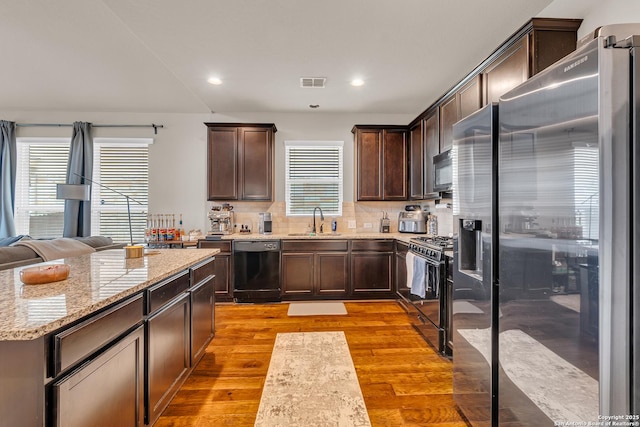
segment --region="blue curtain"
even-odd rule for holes
[[[16,170],[16,147],[15,122],[4,121],[0,121],[0,238],[15,236],[16,234],[14,218],[15,196]]]
[[[66,184],[88,184],[91,182],[84,182],[83,176],[92,180],[93,164],[93,139],[91,133],[91,123],[81,122],[74,122],[68,162]],[[77,237],[90,236],[91,232],[91,201],[65,200],[63,237]]]

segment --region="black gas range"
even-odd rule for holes
[[[444,251],[451,250],[453,249],[453,238],[442,236],[433,236],[429,237],[423,236],[410,238],[409,249],[414,254],[424,257],[429,261],[438,262],[438,263],[444,259]]]

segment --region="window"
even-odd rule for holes
[[[33,237],[60,237],[63,233],[64,200],[56,199],[56,184],[65,182],[70,138],[18,138],[17,174],[16,187],[16,228],[18,234],[27,234]],[[126,139],[122,138],[94,138],[94,153],[93,180],[131,197],[143,204],[131,203],[132,226],[134,241],[143,241],[148,207],[148,147],[152,140],[145,138]],[[92,187],[92,235],[103,235],[111,237],[117,242],[129,242],[129,234],[126,197],[95,184]]]
[[[325,215],[342,216],[343,188],[343,141],[285,141],[285,166],[286,212],[287,216],[306,215],[312,215],[314,207],[320,207]]]

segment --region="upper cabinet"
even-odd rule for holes
[[[417,182],[421,175],[426,181],[432,179],[432,156],[452,148],[452,128],[454,124],[490,102],[497,102],[502,95],[576,49],[577,32],[582,20],[574,19],[533,18],[516,32],[479,65],[445,93],[410,124],[409,128],[414,129],[418,126],[422,127],[423,148],[426,158],[423,162],[424,169],[420,171],[415,164],[410,167],[410,183]],[[434,197],[431,193],[432,182],[425,182],[423,196],[419,198],[419,191],[411,189],[411,197],[417,199]],[[429,145],[426,141],[432,140],[435,136],[439,141],[438,153],[433,151],[433,144]],[[430,127],[425,126],[426,121],[430,121]],[[425,150],[430,146],[431,152]],[[414,161],[413,154],[410,161]]]
[[[274,152],[273,144],[276,127],[272,124],[205,123],[208,128],[208,149],[207,153],[208,169],[208,200],[238,200],[269,201],[273,200],[273,174]]]
[[[357,125],[352,128],[355,139],[356,201],[407,200],[407,166],[408,160],[407,149],[407,128],[403,126]]]
[[[498,102],[500,96],[527,80],[529,76],[529,62],[528,37],[524,37],[501,55],[490,65],[483,71],[482,76],[483,79],[486,103],[493,102]]]

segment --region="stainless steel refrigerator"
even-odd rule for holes
[[[597,37],[536,76],[501,97],[492,134],[499,136],[495,149],[497,168],[492,194],[492,215],[473,225],[473,203],[466,202],[479,193],[476,187],[485,181],[487,172],[470,172],[470,164],[475,168],[476,150],[463,150],[472,134],[480,135],[471,117],[454,125],[454,214],[458,228],[454,277],[454,392],[457,403],[472,425],[514,425],[535,426],[612,421],[639,422],[640,406],[638,345],[640,336],[640,291],[637,286],[639,252],[638,152],[638,108],[640,75],[636,50],[640,43],[640,26],[604,26]],[[488,295],[469,291],[473,279],[476,289],[484,289]],[[468,242],[476,241],[475,259]],[[486,157],[485,149],[479,149],[480,157]]]

